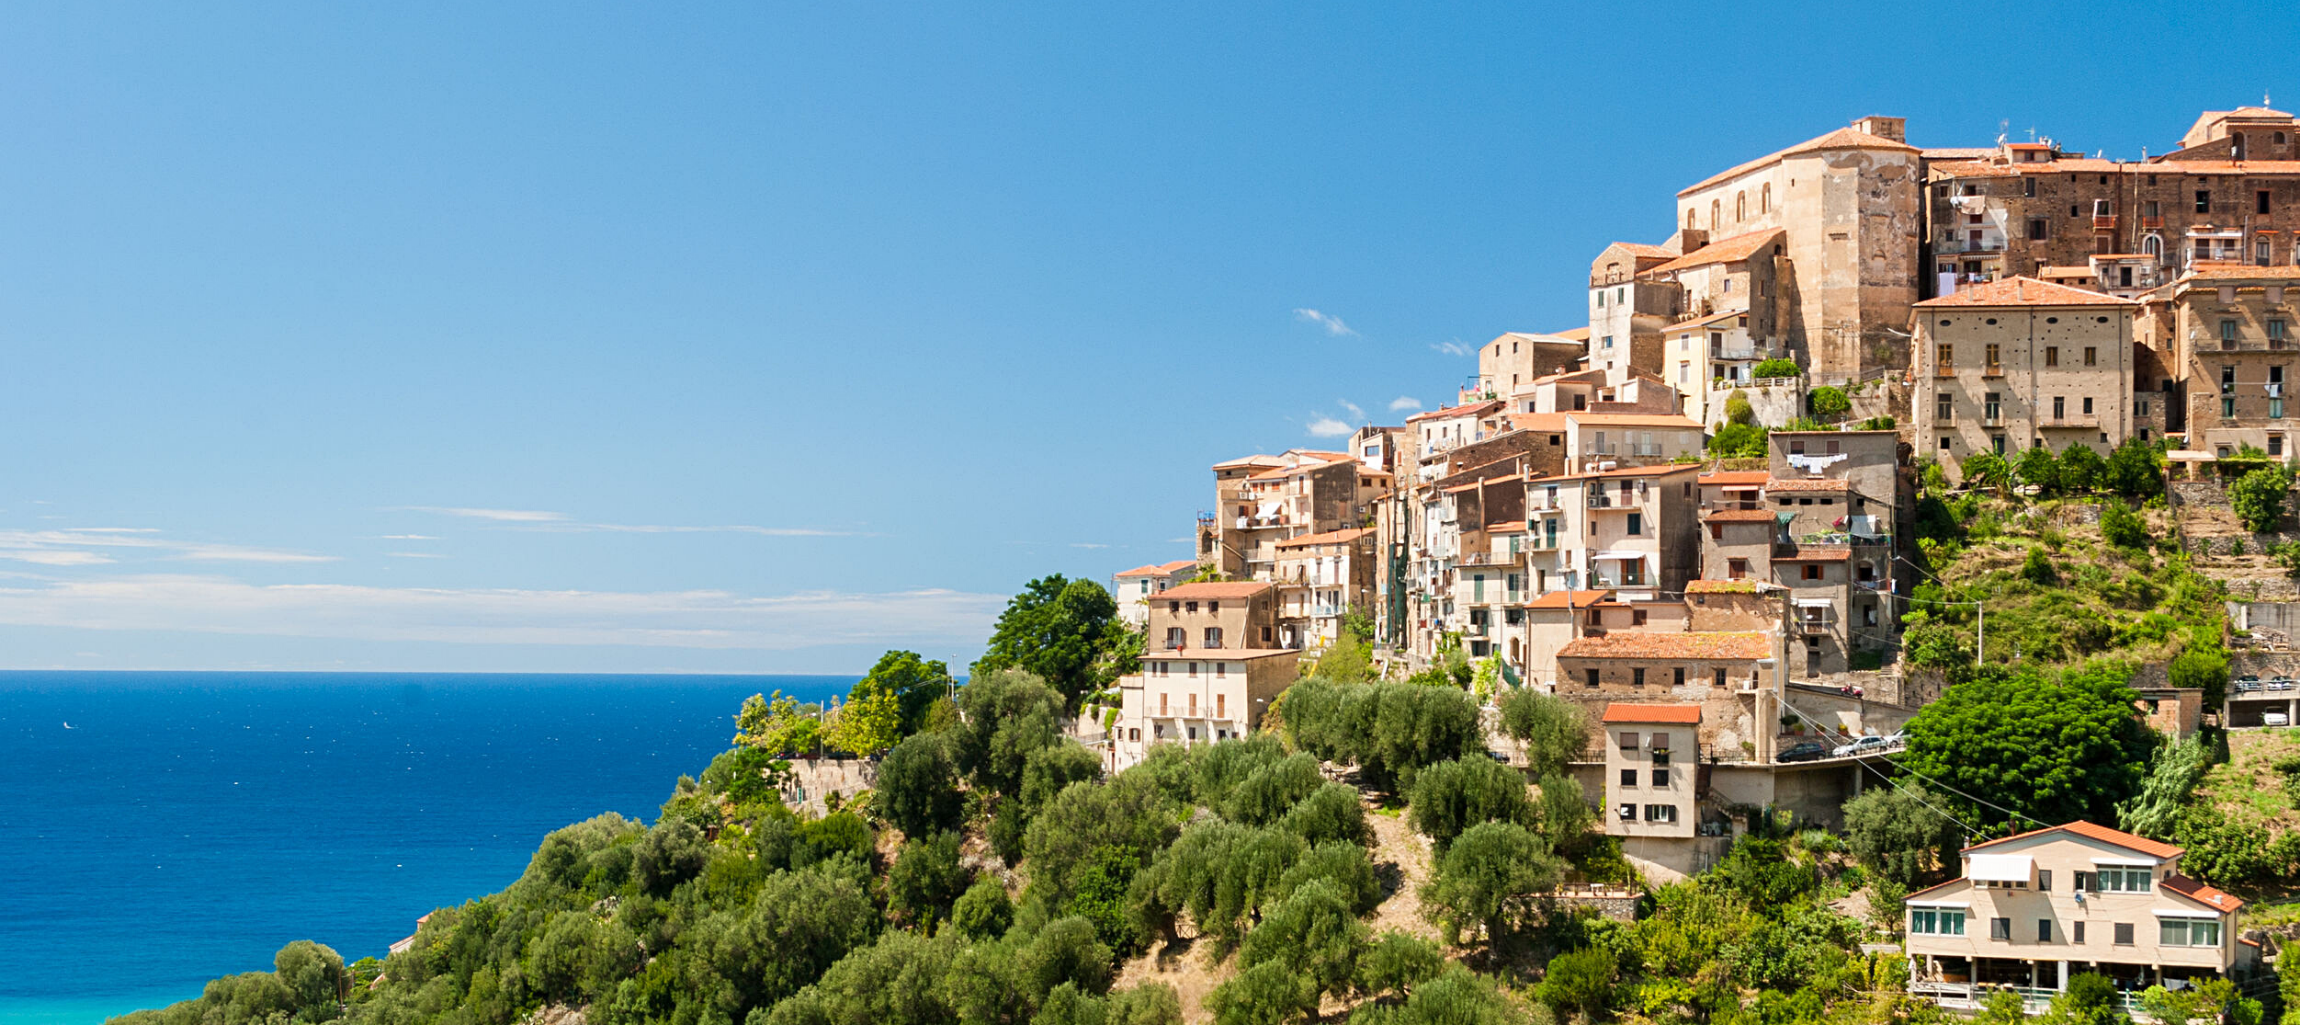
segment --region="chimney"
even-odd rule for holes
[[[1897,142],[1906,143],[1905,132],[1905,118],[1873,115],[1856,120],[1852,126],[1855,130]]]
[[[1709,231],[1705,229],[1691,228],[1682,228],[1679,233],[1679,255],[1689,254],[1709,244]]]

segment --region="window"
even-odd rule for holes
[[[2052,941],[2052,921],[2048,919],[2037,919],[2037,942],[2048,943]]]
[[[2116,945],[2127,946],[2134,945],[2134,924],[2126,922],[2114,923],[2113,930],[2113,941]]]
[[[1595,668],[1589,668],[1585,670],[1586,686],[1594,688],[1599,686],[1599,670]]]
[[[1162,692],[1159,695],[1159,715],[1164,716],[1169,715],[1169,694]]]
[[[1632,682],[1633,686],[1642,687],[1645,681],[1645,669],[1641,667],[1632,669],[1633,677]]]
[[[2139,893],[2151,892],[2152,887],[2152,873],[2148,867],[2124,867],[2106,866],[2096,872],[2099,891],[2106,893],[2126,892]]]
[[[1992,370],[1996,369],[2000,362],[2000,346],[1994,342],[1985,346],[1985,362],[1988,368]]]
[[[2223,419],[2234,419],[2236,415],[2235,408],[2235,400],[2232,398],[2224,398],[2221,403],[2221,415]]]
[[[1761,214],[1769,212],[1770,206],[1770,197],[1771,187],[1768,182],[1761,187],[1759,208]]]
[[[1986,419],[1993,421],[1999,419],[2001,415],[2001,393],[1990,392],[1985,394],[1984,410]]]
[[[2084,366],[2097,366],[2097,347],[2091,346],[2087,346],[2084,351]]]
[[[1635,821],[1637,805],[1633,803],[1623,803],[1618,806],[1618,818],[1623,821]]]
[[[2267,438],[2267,455],[2280,458],[2284,455],[2284,436],[2279,433],[2270,433]],[[2277,408],[2281,405],[2281,400],[2271,400],[2271,415],[2275,417],[2281,417],[2281,410]]]
[[[2032,198],[2036,196],[2036,179],[2032,177],[2024,177],[2023,184],[2023,197]]]
[[[2046,219],[2037,218],[2028,220],[2028,238],[2032,240],[2043,240],[2048,238],[2048,223]]]
[[[1619,771],[1620,785],[1625,788],[1636,788],[1638,779],[1638,770],[1631,768],[1626,768]]]
[[[2221,924],[2218,920],[2201,919],[2164,918],[2160,920],[2160,946],[2216,947],[2220,945]]]
[[[2279,318],[2267,320],[2267,336],[2272,343],[2280,343],[2285,340],[2286,335],[2285,328],[2285,321]]]
[[[2057,367],[2059,364],[2057,346],[2047,346],[2045,353],[2045,365],[2048,367]]]
[[[1666,788],[1670,785],[1669,770],[1665,769],[1655,769],[1650,772],[1651,780],[1651,786],[1658,788]]]
[[[1909,932],[1918,934],[1964,936],[1966,912],[1962,910],[1915,908],[1910,911]]]
[[[2195,190],[2194,196],[2195,200],[2194,212],[2201,213],[2209,213],[2211,208],[2209,189]]]
[[[1815,581],[1822,579],[1821,566],[1816,563],[1807,563],[1802,566],[1802,580]]]
[[[1195,600],[1185,603],[1185,611],[1189,613],[1194,614],[1198,612],[1198,604]]]
[[[1936,419],[1943,420],[1950,420],[1953,416],[1953,404],[1951,396],[1946,393],[1938,393],[1936,397]]]
[[[1199,711],[1198,706],[1198,695],[1194,692],[1186,696],[1188,699],[1188,715],[1191,717],[1196,717]],[[1193,675],[1195,675],[1195,666],[1193,666]]]
[[[2082,945],[2085,941],[2085,934],[2086,924],[2082,919],[2072,922],[2070,933],[2071,942]]]
[[[2220,377],[2220,394],[2225,395],[2233,395],[2235,387],[2235,368],[2231,366],[2222,366]]]
[[[2005,917],[1997,917],[1990,920],[1990,936],[1991,940],[2009,941],[2011,937],[2010,919]]]
[[[2054,396],[2052,400],[2052,416],[2055,421],[2065,419],[2065,397],[2061,396]]]
[[[1684,687],[1686,680],[1686,669],[1680,666],[1673,669],[1673,685],[1679,687]]]
[[[2270,194],[2269,190],[2257,190],[2255,196],[2255,213],[2260,214],[2267,214],[2271,212]]]
[[[2085,416],[2094,414],[2094,399],[2091,397],[2086,397],[2082,399],[2082,412]]]
[[[1218,601],[1209,601],[1207,611],[1210,613],[1218,613],[1220,607]]]
[[[1677,821],[1677,807],[1669,804],[1647,804],[1645,808],[1645,818],[1648,823],[1671,824]]]
[[[1727,671],[1721,667],[1713,671],[1713,685],[1720,688],[1726,686],[1727,680]]]
[[[1954,367],[1953,346],[1948,343],[1938,343],[1936,347],[1936,364],[1939,369],[1948,369]]]
[[[1178,627],[1168,627],[1165,647],[1170,650],[1183,648],[1186,643],[1186,632],[1184,628]]]
[[[1204,629],[1205,647],[1212,649],[1218,649],[1223,647],[1223,630],[1219,627],[1208,627]]]

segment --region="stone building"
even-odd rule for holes
[[[2296,422],[2287,407],[2295,362],[2300,360],[2300,307],[2300,266],[2256,266],[2206,263],[2185,275],[2171,287],[2168,307],[2172,361],[2181,375],[2185,400],[2181,416],[2190,448],[2226,458],[2251,445],[2276,458],[2290,460]]]
[[[1348,528],[1336,531],[1298,536],[1276,543],[1276,569],[1274,575],[1279,594],[1277,647],[1293,649],[1320,649],[1339,639],[1344,616],[1353,610],[1371,615],[1375,576],[1374,531],[1370,528]]]
[[[1919,453],[1937,459],[1954,477],[1963,458],[1985,450],[2014,458],[2022,449],[2043,446],[2058,452],[2083,444],[2105,455],[2133,434],[2134,333],[2139,304],[2099,292],[2015,276],[1916,303],[1914,355],[1919,394],[1912,411]]]
[[[1213,515],[1200,520],[1198,562],[1213,566],[1230,578],[1270,579],[1275,567],[1277,541],[1362,525],[1372,511],[1373,501],[1392,487],[1391,475],[1346,453],[1292,449],[1278,456],[1256,455],[1214,464],[1217,492]]]
[[[1585,343],[1581,340],[1527,332],[1507,332],[1480,348],[1478,380],[1474,388],[1477,398],[1508,398],[1518,389],[1539,379],[1575,370],[1585,354]]]
[[[1821,383],[1860,379],[1907,366],[1904,330],[1917,289],[1923,167],[1921,151],[1905,142],[1905,119],[1868,116],[1851,125],[1729,169],[1685,189],[1676,196],[1676,224],[1720,241],[1780,229],[1771,304],[1784,343]]]
[[[1199,571],[1198,563],[1193,559],[1141,566],[1114,575],[1112,593],[1119,607],[1119,617],[1131,627],[1142,630],[1147,620],[1149,603],[1154,596],[1168,589],[1185,583]]]

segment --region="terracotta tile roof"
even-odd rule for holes
[[[1502,521],[1486,524],[1484,530],[1488,533],[1520,533],[1526,531],[1527,527],[1523,521]]]
[[[1696,579],[1687,582],[1685,593],[1690,594],[1758,593],[1758,584],[1754,580],[1718,580]]]
[[[1588,342],[1590,335],[1589,327],[1584,326],[1564,330],[1552,333],[1557,337],[1564,338],[1571,341]]]
[[[1697,481],[1703,485],[1760,485],[1766,483],[1770,476],[1769,471],[1759,470],[1748,471],[1717,471],[1702,474]]]
[[[1590,473],[1571,473],[1535,478],[1534,482],[1545,483],[1579,480],[1653,476],[1663,476],[1676,473],[1694,471],[1696,464],[1663,464],[1654,466],[1622,467]]]
[[[1218,470],[1254,466],[1274,466],[1283,464],[1282,457],[1265,454],[1257,454],[1237,458],[1213,464],[1212,468]]]
[[[1627,659],[1649,659],[1754,661],[1772,656],[1766,635],[1760,632],[1667,632],[1630,630],[1610,632],[1601,636],[1575,638],[1557,653],[1560,658]]]
[[[1955,294],[1922,301],[1913,305],[1920,308],[1956,307],[2075,306],[2134,306],[2136,302],[2106,294],[2045,281],[2032,277],[2014,276],[1996,281],[1960,288]]]
[[[1582,608],[1599,602],[1612,594],[1611,590],[1586,590],[1574,591],[1558,590],[1546,593],[1527,602],[1524,607],[1531,609],[1549,609]]]
[[[2211,886],[2179,874],[2173,874],[2162,878],[2161,883],[2163,888],[2225,912],[2233,912],[2241,909],[2246,903],[2241,899]]]
[[[2214,174],[2271,175],[2280,174],[2300,174],[2300,161],[2286,160],[2256,160],[2234,161],[2223,159],[2175,159],[2150,162],[2145,166],[2147,170],[2165,173],[2207,175]]]
[[[1700,429],[1702,425],[1688,417],[1676,414],[1629,414],[1577,412],[1558,414],[1581,424],[1593,426],[1656,427]]]
[[[2094,269],[2089,265],[2055,266],[2048,265],[2040,268],[2039,276],[2047,279],[2072,277],[2085,278],[2092,278],[2096,276]]]
[[[1776,554],[1773,559],[1778,562],[1848,561],[1850,556],[1849,546],[1817,545],[1801,545],[1788,554]]]
[[[1506,331],[1499,337],[1540,343],[1559,344],[1578,344],[1581,340],[1566,338],[1561,336],[1536,332],[1516,331]]]
[[[1732,319],[1749,315],[1747,310],[1729,310],[1703,316],[1696,316],[1664,326],[1665,331],[1702,325],[1722,320]]]
[[[1684,256],[1645,271],[1641,276],[1658,275],[1700,266],[1744,261],[1763,248],[1785,236],[1783,229],[1771,228],[1737,235],[1712,243]]]
[[[1141,566],[1115,575],[1118,578],[1127,578],[1151,576],[1168,576],[1186,569],[1194,569],[1197,565],[1196,560],[1178,560],[1173,562]]]
[[[1162,661],[1197,660],[1204,661],[1249,660],[1289,655],[1300,657],[1304,652],[1294,649],[1212,648],[1147,649],[1138,657],[1143,660]]]
[[[1349,528],[1294,537],[1276,542],[1275,547],[1281,548],[1346,543],[1373,533],[1372,528]]]
[[[1680,255],[1668,246],[1617,241],[1609,244],[1608,249],[1617,247],[1634,256],[1645,257],[1673,258]]]
[[[1157,596],[1162,600],[1215,600],[1248,598],[1273,588],[1274,584],[1264,581],[1234,581],[1230,582],[1200,582],[1181,585],[1167,590]]]
[[[1896,150],[1914,153],[1922,152],[1913,146],[1845,127],[1731,168],[1686,188],[1677,193],[1681,197],[1720,182],[1734,178],[1791,155],[1828,149],[1854,148]]]
[[[1497,400],[1490,400],[1482,402],[1474,403],[1428,411],[1408,417],[1406,422],[1411,423],[1424,420],[1481,415],[1503,404]]]
[[[1711,513],[1703,518],[1709,522],[1733,523],[1737,522],[1758,523],[1773,523],[1776,517],[1775,513],[1766,509],[1730,509]]]
[[[1844,479],[1828,478],[1769,478],[1765,483],[1764,487],[1767,492],[1838,492],[1850,490],[1850,482]]]
[[[1610,702],[1602,715],[1603,723],[1650,724],[1698,724],[1702,718],[1700,705],[1671,705],[1617,702]]]
[[[2016,177],[2019,173],[2015,168],[1986,159],[1950,160],[1935,161],[1929,164],[1930,169],[1947,178],[2006,177]]]
[[[1966,852],[1979,850],[2016,840],[2058,831],[2065,831],[2161,858],[2175,858],[2184,853],[2182,848],[2111,828],[2080,820],[2016,834],[1964,848]]]
[[[2277,266],[2267,267],[2231,262],[2207,262],[2198,264],[2180,281],[2202,280],[2292,279],[2300,277],[2300,266]]]
[[[1523,430],[1555,433],[1565,431],[1568,426],[1563,413],[1526,413],[1509,415],[1503,419],[1511,430]]]

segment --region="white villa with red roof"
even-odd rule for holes
[[[1964,848],[1960,878],[1909,895],[1906,901],[1906,948],[1911,964],[1911,992],[1950,1007],[1974,1008],[1995,988],[2015,988],[2035,1011],[2066,987],[2071,976],[2087,972],[2105,975],[2130,994],[2160,983],[2175,988],[2189,980],[2244,974],[2259,967],[2260,944],[2238,937],[2242,900],[2179,873],[2183,848],[2079,820]]]

